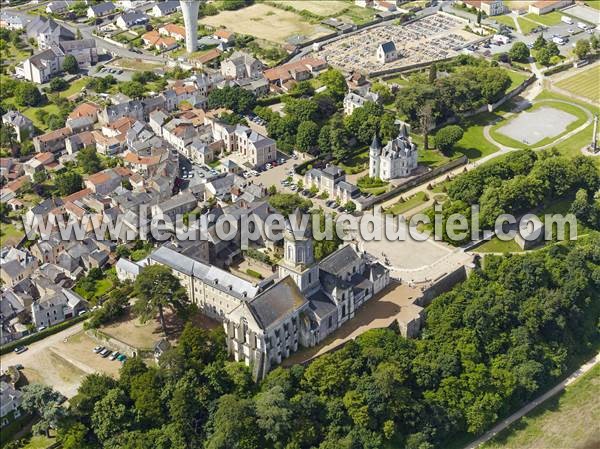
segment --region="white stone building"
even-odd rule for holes
[[[399,135],[382,148],[376,135],[371,145],[369,156],[369,176],[372,178],[379,178],[383,180],[388,180],[410,176],[413,171],[417,168],[418,162],[418,155],[417,148],[410,138],[405,125],[402,125]]]

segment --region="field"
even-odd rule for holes
[[[522,72],[513,71],[508,69],[507,73],[508,75],[511,79],[511,85],[508,90],[509,91],[513,90],[526,80],[529,76],[526,74]]]
[[[600,65],[595,66],[566,79],[564,79],[556,83],[556,86],[579,96],[587,98],[596,104],[600,103],[600,89],[598,89],[598,82],[600,79]]]
[[[525,15],[526,18],[547,26],[552,26],[561,23],[562,14],[556,11],[551,12],[546,14],[540,15],[530,13],[530,14]]]
[[[594,432],[600,419],[600,403],[597,399],[600,394],[600,366],[596,366],[563,392],[545,402],[484,445],[483,449],[530,449],[553,448],[590,449],[600,447],[600,432]]]
[[[322,26],[310,24],[300,15],[292,12],[286,11],[264,4],[255,4],[249,7],[234,11],[224,11],[214,16],[203,17],[200,22],[205,25],[216,27],[224,27],[234,32],[243,34],[252,35],[256,37],[281,44],[286,43],[288,38],[299,35],[311,38],[326,35],[329,31]]]
[[[318,0],[306,0],[299,2],[296,0],[278,0],[273,3],[275,3],[291,7],[299,11],[306,10],[314,14],[321,16],[333,16],[338,14],[350,6],[352,5],[347,2],[340,0],[330,0],[326,1]]]
[[[517,20],[521,28],[522,33],[526,35],[531,33],[531,31],[535,28],[539,26],[539,24],[531,21],[522,17],[518,17]]]
[[[520,246],[513,240],[504,241],[497,238],[498,237],[493,237],[493,238],[474,249],[474,252],[483,253],[498,253],[519,252],[523,252]]]
[[[512,16],[508,15],[502,15],[498,16],[493,16],[491,19],[508,27],[512,29],[515,29],[516,27],[513,19]]]
[[[454,151],[459,152],[465,155],[472,161],[496,152],[500,149],[485,139],[483,130],[486,125],[499,117],[492,113],[482,113],[465,119],[461,124],[464,130],[463,138],[454,146]]]

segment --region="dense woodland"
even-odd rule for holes
[[[482,229],[493,229],[496,218],[503,214],[512,214],[516,216],[551,204],[557,200],[575,198],[571,211],[582,224],[594,229],[600,229],[600,201],[594,199],[594,195],[600,188],[600,173],[591,158],[582,155],[572,158],[561,156],[554,150],[535,152],[531,150],[523,150],[510,153],[500,160],[491,162],[458,177],[450,183],[447,189],[449,200],[443,204],[442,212],[444,223],[451,214],[458,213],[470,218],[472,205],[480,205],[480,221]],[[465,242],[452,240],[444,233],[444,239],[450,243],[461,244]],[[429,211],[432,222],[434,210]]]
[[[140,359],[130,359],[122,366],[119,381],[98,373],[86,377],[68,409],[57,405],[57,397],[38,385],[27,391],[24,401],[31,411],[43,410],[36,431],[57,428],[64,449],[110,448],[129,449],[159,448],[253,449],[270,448],[301,449],[372,449],[389,447],[411,449],[443,448],[460,435],[482,433],[497,420],[552,385],[597,347],[600,310],[600,234],[594,233],[581,240],[518,256],[486,258],[484,269],[476,269],[466,282],[436,299],[429,308],[423,338],[409,341],[392,330],[372,330],[338,351],[319,358],[309,365],[275,369],[259,384],[253,383],[247,366],[228,361],[222,330],[210,332],[187,325],[176,347],[162,356],[158,367],[145,365]]]

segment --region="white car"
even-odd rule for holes
[[[271,169],[272,167],[273,166],[269,163],[266,164],[266,169]]]

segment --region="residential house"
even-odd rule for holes
[[[346,182],[346,177],[344,172],[337,166],[328,164],[324,169],[313,168],[306,173],[304,179],[304,184],[306,188],[316,187],[320,192],[326,192],[330,198],[337,199],[343,204],[354,199],[360,195],[360,191],[357,186]]]
[[[121,29],[126,30],[139,25],[143,25],[149,22],[149,17],[145,14],[134,10],[123,13],[119,16],[115,22],[117,26]]]
[[[167,24],[158,28],[158,31],[161,36],[167,36],[173,38],[178,41],[185,41],[185,28],[179,25],[173,24]]]
[[[370,147],[369,160],[369,176],[372,178],[379,178],[386,181],[393,179],[410,176],[418,165],[418,156],[417,147],[412,141],[405,125],[402,125],[398,136],[394,139],[390,141],[382,148],[376,135]]]
[[[164,17],[168,15],[172,14],[180,10],[180,4],[178,0],[168,0],[164,1],[160,1],[155,4],[151,10],[150,14],[155,17]]]
[[[22,142],[27,139],[33,137],[35,129],[32,121],[21,113],[14,110],[10,110],[2,116],[2,123],[12,128],[14,131],[18,142]]]
[[[483,12],[488,16],[494,16],[503,14],[506,10],[502,0],[462,0],[460,3],[476,9]]]
[[[33,182],[35,173],[46,169],[44,168],[55,161],[55,157],[54,153],[50,152],[37,153],[33,158],[32,158],[23,164],[23,168],[26,175],[28,175]]]
[[[167,200],[153,206],[152,207],[152,214],[154,217],[167,218],[174,224],[177,216],[180,216],[195,209],[198,204],[196,197],[190,192],[186,191],[174,196]]]
[[[235,37],[233,32],[221,28],[216,30],[213,35],[214,37],[223,43],[228,44],[232,43]]]
[[[272,68],[268,69],[264,71],[264,76],[268,79],[271,84],[281,87],[288,81],[292,80],[297,81],[305,80],[317,75],[328,67],[327,62],[323,59],[310,57],[307,57]]]
[[[93,122],[97,122],[98,118],[98,114],[101,112],[102,108],[94,103],[90,102],[85,102],[80,104],[69,114],[68,119],[74,119],[83,117],[87,117],[92,118]]]
[[[23,393],[12,385],[2,380],[0,383],[0,421],[1,427],[5,427],[21,416],[21,400]]]
[[[97,18],[105,16],[114,13],[116,9],[115,5],[111,2],[104,2],[93,5],[90,5],[87,11],[87,18]]]
[[[22,17],[16,15],[12,15],[9,13],[4,11],[0,13],[0,28],[5,28],[9,30],[22,30],[25,28],[26,22]]]
[[[70,40],[75,40],[75,33],[74,33],[65,27],[59,24],[53,19],[48,19],[38,15],[34,20],[27,24],[26,29],[27,39],[32,38],[37,40],[39,50],[45,50],[58,45],[62,42]]]
[[[379,96],[372,92],[367,92],[364,96],[354,92],[348,92],[345,96],[343,101],[344,113],[347,115],[351,115],[355,109],[362,107],[365,103],[370,102],[378,103],[379,99]]]
[[[160,35],[158,31],[153,30],[146,33],[142,35],[142,40],[146,48],[155,48],[159,50],[166,50],[171,49],[176,47],[177,43],[175,39],[168,36],[164,36]]]
[[[0,250],[0,278],[5,286],[12,287],[31,275],[38,266],[37,261],[27,249],[19,249],[12,247],[6,247],[1,249]]]
[[[68,154],[73,155],[81,149],[90,146],[96,147],[96,141],[94,132],[89,131],[86,131],[67,137],[65,141],[65,148]]]
[[[109,168],[95,174],[91,175],[84,181],[85,187],[89,189],[93,192],[102,195],[106,195],[112,192],[120,186],[123,176],[115,169]]]
[[[82,311],[86,309],[85,300],[79,295],[73,291],[67,288],[55,288],[50,291],[32,304],[31,308],[32,312],[32,320],[36,327],[48,327],[60,323],[65,320],[76,316]]]
[[[249,54],[244,52],[236,51],[228,58],[221,62],[221,74],[226,78],[231,79],[254,78],[261,77],[264,66],[260,61]]]
[[[64,127],[41,135],[33,138],[33,145],[38,153],[49,152],[57,152],[65,149],[65,139],[71,135],[70,128]]]

